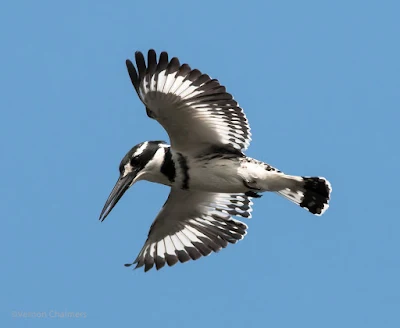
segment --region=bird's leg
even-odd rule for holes
[[[261,191],[260,190],[262,189],[258,187],[257,186],[257,181],[254,179],[250,180],[244,179],[243,182],[244,185],[251,190]]]

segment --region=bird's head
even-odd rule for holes
[[[161,158],[157,158],[156,154],[161,149],[168,145],[162,141],[146,141],[134,146],[123,158],[119,166],[119,171],[120,175],[117,182],[111,192],[104,206],[99,218],[102,222],[111,211],[126,191],[136,182],[143,179],[154,170],[154,166],[160,162]]]

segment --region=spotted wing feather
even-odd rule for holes
[[[201,152],[212,146],[222,147],[236,151],[243,151],[247,149],[251,139],[250,128],[246,117],[242,109],[234,99],[218,81],[196,69],[192,69],[186,64],[181,65],[176,56],[169,61],[167,52],[161,52],[158,62],[155,50],[149,50],[146,66],[144,55],[140,52],[135,52],[136,67],[130,60],[126,61],[128,72],[134,87],[145,106],[149,116],[157,120],[165,129],[169,135],[172,147],[176,150],[182,152]]]
[[[245,236],[247,225],[231,217],[238,216],[246,218],[251,218],[252,204],[251,197],[244,194],[224,194],[182,190],[173,188],[166,203],[151,226],[146,242],[133,264],[138,268],[143,266],[146,272],[155,266],[157,270],[167,265],[171,266],[179,262],[183,263],[191,260],[195,260],[226,247],[230,243],[234,244]]]

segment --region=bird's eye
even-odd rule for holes
[[[131,166],[136,166],[138,163],[138,157],[136,156],[134,157],[132,157],[130,161]]]

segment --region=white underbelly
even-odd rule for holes
[[[187,159],[188,176],[181,170],[178,175],[180,178],[175,181],[175,184],[181,188],[185,186],[192,190],[198,190],[211,192],[232,193],[243,193],[250,190],[265,191],[278,191],[288,187],[287,182],[289,183],[282,172],[272,168],[268,164],[249,158],[241,159],[230,158],[226,159],[222,158],[209,159],[198,160],[200,159],[193,160]]]
[[[239,193],[248,191],[249,189],[244,185],[243,180],[238,173],[238,165],[232,165],[232,162],[222,161],[215,165],[206,165],[208,166],[199,165],[189,166],[189,174],[190,178],[189,183],[189,188],[193,190],[199,190],[212,192],[231,193]]]

